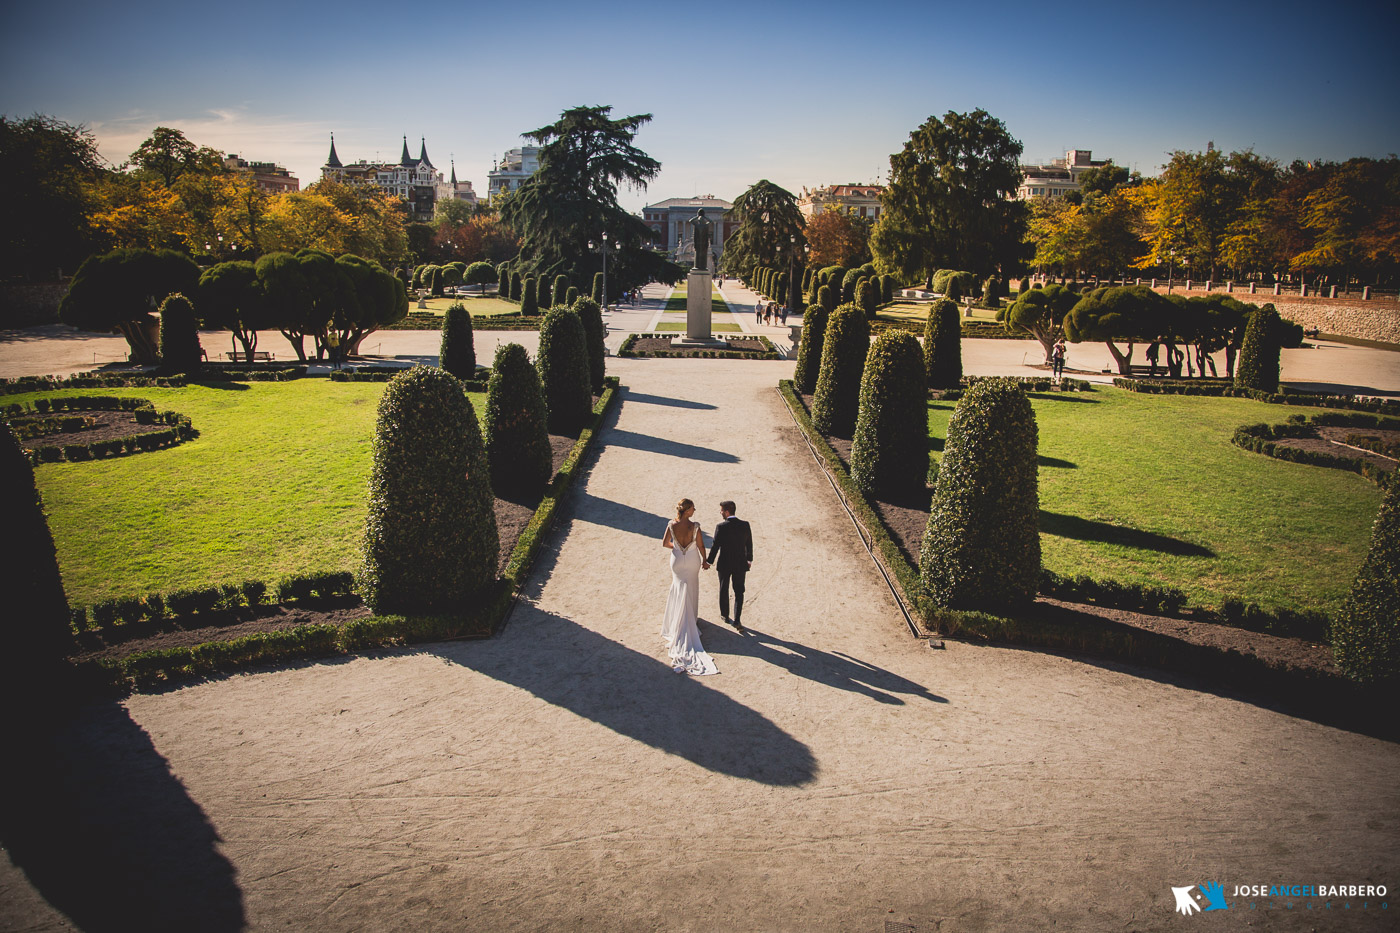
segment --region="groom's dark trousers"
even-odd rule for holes
[[[753,544],[749,523],[731,516],[716,526],[709,556],[710,561],[715,565],[719,579],[719,601],[722,617],[731,618],[729,612],[729,591],[732,580],[734,594],[734,612],[732,620],[740,624],[744,599],[745,579],[748,568],[753,559]]]

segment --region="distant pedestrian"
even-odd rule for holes
[[[764,302],[762,298],[759,298],[756,303],[755,308],[755,314],[756,318],[755,323],[763,323],[764,306]]]
[[[1066,352],[1065,342],[1063,336],[1055,342],[1052,351],[1053,377],[1058,380],[1062,378]]]
[[[785,304],[780,306],[779,312],[781,325],[787,326],[786,324],[788,313],[788,308]]]
[[[1156,342],[1152,342],[1145,353],[1150,367],[1149,376],[1155,376],[1158,365],[1160,350],[1160,344]]]

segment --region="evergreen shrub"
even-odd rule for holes
[[[443,282],[443,269],[439,266],[435,265],[430,267],[427,274],[429,281],[429,288],[432,297],[441,297],[443,294],[444,283]]]
[[[929,388],[942,389],[959,388],[962,378],[961,347],[961,327],[957,306],[951,299],[945,298],[933,302],[926,323],[923,350]]]
[[[374,613],[428,614],[462,612],[481,596],[497,575],[499,543],[485,449],[475,413],[459,379],[439,368],[415,367],[387,382],[378,410],[359,588],[366,603]]]
[[[992,378],[979,381],[965,391],[950,420],[921,550],[920,565],[922,580],[935,605],[942,608],[1003,609],[1027,603],[1035,597],[1040,576],[1040,545],[1038,519],[1037,427],[1030,401],[1015,381]]]
[[[907,332],[891,331],[877,337],[870,347],[864,366],[859,398],[859,407],[850,461],[852,479],[866,496],[903,497],[923,489],[929,461],[928,417],[924,362],[917,338]]]
[[[528,276],[521,281],[521,316],[531,316],[539,313],[537,286],[534,277]]]
[[[863,274],[859,268],[847,270],[842,279],[840,299],[842,304],[850,304],[855,302],[856,287]]]
[[[592,285],[591,296],[594,301],[599,303],[601,308],[603,301],[604,274],[599,272],[594,274]]]
[[[556,306],[571,306],[566,299],[569,286],[567,275],[559,274],[554,277],[551,301],[551,307]]]
[[[1333,622],[1331,640],[1337,664],[1348,677],[1365,684],[1382,684],[1393,688],[1400,680],[1400,482],[1392,482],[1384,495],[1373,529],[1370,548],[1341,612]]]
[[[166,297],[160,307],[159,351],[162,372],[169,374],[195,374],[200,369],[202,349],[198,334],[198,326],[193,306],[188,298],[176,292]]]
[[[871,279],[863,279],[857,287],[856,302],[866,316],[868,320],[875,320],[878,303],[878,297]]]
[[[541,492],[552,475],[552,449],[548,434],[546,405],[538,373],[522,345],[510,343],[498,347],[488,383],[485,417],[486,450],[491,473],[491,485],[497,496],[532,496]]]
[[[821,285],[818,290],[817,303],[828,316],[836,309],[837,305],[838,290],[834,287],[830,285]]]
[[[1265,304],[1250,314],[1243,338],[1235,375],[1235,386],[1270,393],[1277,392],[1279,379],[1281,318],[1272,304]]]
[[[547,310],[553,306],[553,293],[552,284],[550,280],[547,276],[542,274],[537,279],[537,288],[538,292],[537,299],[538,308],[543,311]]]
[[[809,395],[814,392],[820,368],[824,335],[830,311],[819,303],[808,307],[804,313],[794,377],[795,387],[799,394]],[[830,295],[830,289],[826,286],[820,286]]]
[[[510,288],[509,299],[520,303],[523,299],[524,287],[524,281],[522,275],[518,272],[512,272],[510,278]]]
[[[570,286],[566,289],[564,304],[569,307],[574,307],[581,294],[579,290],[576,286]]]
[[[592,398],[587,351],[587,339],[581,319],[572,309],[558,308],[549,310],[540,326],[537,365],[541,380],[548,413],[548,425],[551,433],[570,434],[582,429],[591,416]]]
[[[475,378],[476,364],[472,319],[470,314],[461,302],[454,302],[445,313],[442,326],[439,359],[439,367],[460,379],[470,380]]]
[[[845,438],[851,437],[855,427],[859,404],[861,377],[870,345],[869,324],[863,312],[853,305],[841,305],[830,315],[824,333],[821,363],[813,402],[812,421],[817,430],[823,434]]]
[[[589,297],[580,297],[571,307],[578,316],[583,326],[586,342],[590,389],[594,395],[602,395],[606,370],[606,329],[603,323],[600,306]]]

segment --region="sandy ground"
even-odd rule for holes
[[[605,445],[575,493],[501,636],[246,674],[87,710],[50,763],[60,798],[75,802],[77,830],[56,855],[19,844],[0,859],[0,928],[55,931],[71,920],[88,929],[486,930],[885,930],[887,920],[921,931],[1059,929],[1395,929],[1394,907],[1262,899],[1189,920],[1174,913],[1171,887],[1217,881],[1230,896],[1236,884],[1400,884],[1400,747],[1313,723],[1150,672],[1017,650],[953,644],[939,652],[913,639],[773,388],[788,362],[610,360],[626,391],[602,438]],[[702,634],[722,673],[695,679],[671,672],[658,635],[669,575],[659,538],[677,497],[691,496],[708,531],[728,496],[755,528],[756,556],[745,613],[748,639],[717,623],[715,577],[702,576]],[[105,912],[87,903],[97,873],[112,888]]]

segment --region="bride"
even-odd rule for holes
[[[677,504],[677,519],[668,524],[661,544],[671,551],[672,580],[665,611],[661,634],[668,647],[673,669],[677,672],[701,675],[719,673],[714,662],[701,643],[697,624],[699,575],[705,561],[703,535],[698,523],[691,519],[696,507],[690,499],[682,498]]]

